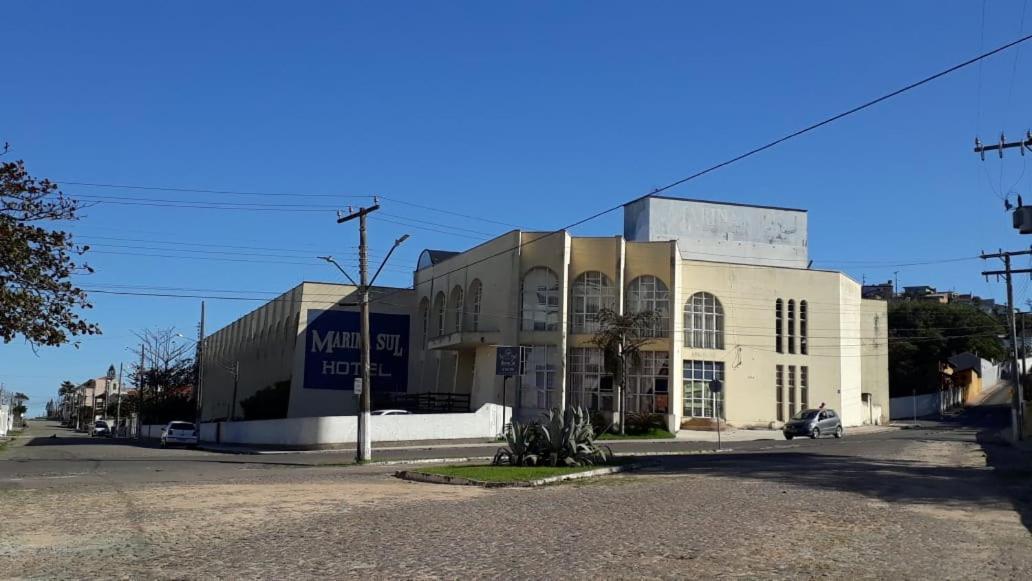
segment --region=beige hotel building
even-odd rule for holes
[[[373,295],[373,392],[452,395],[474,411],[488,403],[506,403],[518,418],[532,419],[548,408],[574,404],[611,414],[617,409],[616,390],[591,339],[598,327],[595,315],[602,308],[659,313],[641,368],[631,374],[624,404],[627,410],[664,414],[671,429],[711,425],[715,414],[733,426],[775,426],[800,409],[824,404],[840,412],[846,426],[888,421],[888,374],[886,302],[861,299],[861,285],[842,273],[810,268],[806,211],[800,210],[651,196],[625,206],[623,236],[577,238],[566,233],[512,231],[463,252],[425,250],[419,258],[412,289],[375,289]],[[208,337],[202,399],[205,420],[241,416],[241,402],[263,387],[289,390],[289,402],[281,417],[349,415],[357,411],[351,374],[357,370],[355,286],[304,282],[287,293]],[[521,346],[521,376],[507,382],[495,375],[496,346]],[[724,390],[715,396],[709,391],[712,379],[722,379]]]

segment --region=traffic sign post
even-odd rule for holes
[[[714,418],[716,422],[717,442],[717,451],[721,450],[721,436],[720,419],[717,404],[717,394],[723,393],[723,380],[715,379],[711,381],[709,386],[713,400],[712,408]]]
[[[503,409],[502,424],[502,431],[504,437],[506,423],[507,383],[510,378],[519,375],[519,347],[513,346],[496,346],[496,376],[503,375],[502,405]]]

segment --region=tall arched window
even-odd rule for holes
[[[446,324],[446,298],[443,290],[436,295],[434,306],[434,312],[436,320],[436,336],[441,336],[445,334]]]
[[[783,334],[784,315],[783,308],[783,301],[779,297],[776,301],[775,310],[775,335],[776,349],[777,353],[784,353]]]
[[[602,309],[616,309],[615,291],[609,279],[604,273],[597,271],[589,271],[581,274],[575,279],[571,289],[571,333],[595,333],[599,328],[596,315]]]
[[[799,304],[799,325],[800,347],[800,354],[808,354],[808,306],[806,300],[801,300]]]
[[[429,338],[430,307],[428,298],[424,297],[420,302],[419,313],[422,331],[420,340],[422,345],[425,347]]]
[[[479,331],[480,327],[480,319],[482,304],[483,286],[479,279],[475,279],[469,286],[467,305],[467,315],[466,328],[472,331]]]
[[[546,267],[534,267],[526,273],[522,282],[521,297],[521,308],[522,330],[529,331],[550,331],[558,329],[559,315],[559,285],[558,278],[552,270]]]
[[[625,309],[627,313],[638,313],[650,311],[656,315],[651,329],[645,331],[644,336],[659,337],[664,337],[668,335],[670,324],[670,294],[668,288],[663,281],[653,275],[643,275],[632,280],[628,287],[625,303]]]
[[[724,314],[721,303],[714,295],[704,292],[697,292],[690,297],[684,308],[685,346],[693,348],[718,349],[724,349]]]
[[[791,355],[795,353],[795,324],[796,320],[795,301],[791,299],[788,302],[788,325],[787,329],[788,339],[788,351]]]
[[[462,330],[463,310],[463,291],[462,287],[457,285],[451,291],[449,302],[449,308],[451,321],[451,332],[459,332]]]

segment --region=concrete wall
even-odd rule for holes
[[[847,425],[859,425],[862,421],[859,390],[861,371],[859,354],[859,285],[837,272],[779,268],[684,260],[680,266],[680,292],[675,309],[679,333],[683,328],[683,306],[695,292],[707,292],[719,299],[724,310],[725,348],[721,350],[682,348],[674,366],[678,373],[677,390],[681,387],[682,360],[721,361],[725,366],[726,418],[729,424],[741,426],[767,425],[776,420],[776,365],[782,365],[785,371],[784,417],[788,417],[788,367],[796,367],[797,387],[802,367],[807,367],[809,382],[809,407],[816,407],[822,402],[839,411]],[[808,354],[801,354],[797,340],[796,353],[777,352],[775,334],[775,302],[779,298],[784,301],[807,302]],[[797,409],[802,402],[797,396]],[[679,390],[676,399],[682,402]]]
[[[882,300],[869,300],[865,299],[860,302],[861,316],[860,341],[861,347],[861,392],[871,394],[872,404],[881,408],[880,423],[888,422],[889,398],[888,351],[888,332],[887,302]],[[873,423],[870,418],[865,418],[868,422]]]
[[[10,406],[6,404],[0,404],[0,437],[6,437],[11,427],[11,421]]]
[[[323,416],[270,420],[221,422],[221,443],[294,447],[314,447],[355,442],[357,431],[356,416]],[[371,418],[371,437],[373,442],[404,441],[473,438],[493,438],[502,432],[502,406],[487,404],[473,413],[457,414],[423,414],[388,416],[375,416]],[[203,441],[214,441],[216,426],[212,423],[201,425],[201,436]],[[505,414],[510,414],[512,409],[507,409]]]
[[[805,268],[808,264],[807,213],[802,210],[754,206],[653,196],[625,206],[625,236],[628,241],[657,241],[676,240],[681,251],[682,258],[787,267]]]
[[[1001,371],[1000,366],[984,359],[981,361],[982,383],[983,389],[987,389],[996,385],[1001,379]]]
[[[933,416],[938,416],[941,412],[941,400],[939,392],[935,392],[916,396],[916,414],[918,418]],[[913,418],[915,414],[915,398],[911,395],[892,398],[890,404],[890,416],[892,420],[904,420]]]
[[[205,346],[201,400],[203,420],[243,415],[239,402],[261,389],[271,386],[280,381],[289,381],[297,336],[298,313],[301,305],[301,284],[208,336],[204,342]],[[233,402],[233,366],[238,364],[239,378],[235,402]]]

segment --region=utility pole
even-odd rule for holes
[[[1026,330],[1025,329],[1025,315],[1029,314],[1027,312],[1016,311],[1016,316],[1020,316],[1020,325],[1021,329],[1020,338],[1020,360],[1022,368],[1022,374],[1023,376],[1027,375],[1027,355],[1025,341]]]
[[[370,337],[369,290],[396,248],[408,238],[407,234],[397,239],[370,281],[368,273],[367,216],[380,209],[378,199],[374,197],[372,206],[354,211],[349,207],[348,214],[338,213],[337,223],[341,224],[357,218],[359,222],[360,243],[359,248],[359,260],[360,276],[358,286],[360,314],[361,358],[361,374],[362,388],[359,405],[356,454],[356,461],[361,462],[371,461],[371,438],[370,434],[371,414],[371,392]],[[320,257],[335,265],[353,285],[354,279],[330,256]]]
[[[142,438],[143,417],[144,405],[145,379],[145,373],[144,369],[145,363],[145,343],[141,341],[139,374],[138,395],[139,408],[137,414],[138,415],[137,422],[137,437]]]
[[[1032,274],[1032,268],[1021,269],[1015,270],[1011,268],[1011,260],[1012,256],[1032,255],[1032,249],[1023,251],[1007,252],[1000,251],[993,254],[980,254],[983,260],[994,258],[999,258],[1003,260],[1005,268],[1003,271],[983,271],[982,276],[996,276],[998,280],[1001,275],[1005,277],[1007,297],[1009,332],[1011,341],[1012,373],[1014,381],[1011,416],[1012,424],[1012,440],[1017,441],[1023,439],[1021,425],[1022,419],[1022,378],[1019,363],[1016,324],[1016,316],[1014,308],[1012,274]]]
[[[203,346],[205,334],[205,302],[201,300],[201,310],[196,355],[197,375],[194,388],[195,410],[195,426],[200,430],[201,410],[202,387],[204,372],[204,357],[205,355]]]
[[[371,415],[371,388],[370,347],[368,275],[367,215],[381,208],[374,197],[374,204],[368,208],[361,208],[356,212],[349,211],[348,215],[338,217],[338,224],[358,218],[360,239],[359,250],[359,268],[360,272],[359,295],[361,347],[361,368],[362,390],[360,397],[356,457],[357,462],[365,462],[371,460],[371,445],[369,429]]]
[[[116,437],[120,433],[121,427],[121,404],[123,388],[123,362],[120,361],[117,383],[117,387],[116,396],[117,400],[116,405],[116,416],[115,433]]]
[[[231,408],[226,421],[234,421],[236,413],[237,398],[239,378],[239,362],[235,361],[232,368],[233,380],[233,390],[232,395]]]

